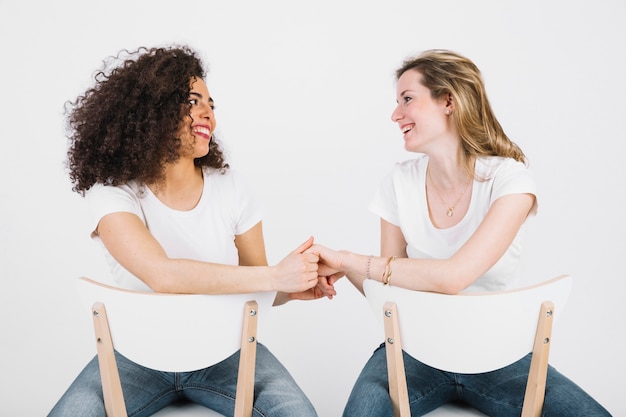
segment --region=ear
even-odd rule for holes
[[[453,97],[451,93],[447,93],[445,96],[445,111],[446,115],[449,115],[453,113],[455,108]]]

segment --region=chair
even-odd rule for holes
[[[544,401],[548,359],[555,306],[563,310],[571,289],[572,278],[564,274],[550,280],[524,288],[506,291],[486,293],[468,293],[453,295],[416,291],[385,285],[369,279],[364,282],[364,292],[375,315],[383,323],[388,366],[390,395],[395,417],[410,416],[408,396],[402,351],[430,366],[455,373],[481,373],[499,369],[515,362],[533,351],[524,400],[522,416],[540,416]],[[429,416],[440,415],[433,411]]]
[[[275,296],[274,292],[247,294],[212,295],[190,294],[164,294],[121,289],[100,283],[82,276],[78,281],[78,288],[82,301],[92,312],[106,413],[108,417],[127,417],[119,375],[114,355],[114,349],[129,359],[148,368],[172,372],[185,372],[204,368],[219,362],[241,349],[235,407],[235,416],[251,416],[253,399],[256,353],[258,312],[268,312]],[[176,407],[176,415],[187,414],[186,407]],[[198,416],[198,407],[189,407],[190,411]],[[215,412],[208,413],[208,409],[204,408],[210,416],[222,415]],[[168,415],[164,409],[159,415]]]

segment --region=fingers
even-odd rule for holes
[[[314,239],[312,236],[299,246],[293,251],[292,250],[292,254],[301,254],[303,253],[313,245]]]
[[[315,243],[311,245],[311,246],[308,250],[307,248],[307,252],[312,253],[314,253],[320,256],[321,257],[323,257],[323,254],[328,251],[328,248],[325,247],[316,243]]]
[[[297,290],[299,292],[311,292],[317,294],[314,298],[325,297],[331,299],[337,294],[333,284],[343,276],[344,273],[328,265],[322,254],[324,252],[335,253],[322,245],[314,244],[314,238],[310,237],[293,251],[290,254],[285,260],[285,262],[295,262],[301,265],[304,263],[304,276],[300,277],[300,283],[305,286]]]
[[[301,258],[299,262],[304,267],[303,276],[303,282],[305,286],[304,290],[310,289],[316,286],[318,282],[318,273],[319,265],[318,263],[319,259],[317,255],[312,253],[304,253],[306,254],[296,255]]]
[[[337,273],[327,277],[327,279],[330,285],[332,285],[344,276],[345,275],[341,272],[337,272]]]
[[[329,281],[328,277],[320,276],[319,278],[318,276],[318,281],[317,288],[321,291],[322,295],[328,297],[326,298],[332,299],[336,294],[336,290],[334,289],[334,285]]]

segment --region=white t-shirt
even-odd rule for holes
[[[398,163],[391,172],[382,182],[369,207],[371,211],[390,223],[400,227],[407,243],[406,251],[409,258],[447,259],[453,255],[470,237],[478,227],[493,202],[499,197],[510,194],[525,193],[536,195],[536,186],[534,178],[525,165],[510,158],[492,157],[478,158],[475,165],[476,178],[473,183],[473,188],[469,208],[463,219],[455,226],[445,229],[439,229],[433,226],[429,216],[426,195],[426,173],[429,157],[421,154],[418,158]],[[523,225],[514,240],[500,260],[488,271],[464,291],[490,291],[514,288],[518,286],[524,231]],[[530,213],[536,214],[537,202]]]
[[[94,185],[86,195],[92,218],[92,238],[100,242],[104,251],[106,259],[111,268],[112,276],[107,283],[124,288],[140,290],[150,290],[143,282],[129,272],[112,257],[95,232],[98,224],[105,215],[116,212],[129,212],[137,215],[160,244],[170,258],[181,258],[232,265],[237,265],[239,261],[237,249],[234,242],[235,236],[245,233],[262,219],[262,213],[251,189],[241,176],[229,169],[223,173],[206,167],[203,171],[204,187],[202,195],[196,207],[188,211],[181,211],[172,209],[163,204],[148,187],[133,182],[119,186]]]

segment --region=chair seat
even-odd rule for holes
[[[182,404],[177,404],[171,405],[161,410],[153,415],[153,417],[224,417],[223,415],[215,411],[209,409],[200,405],[192,403],[186,403]]]

